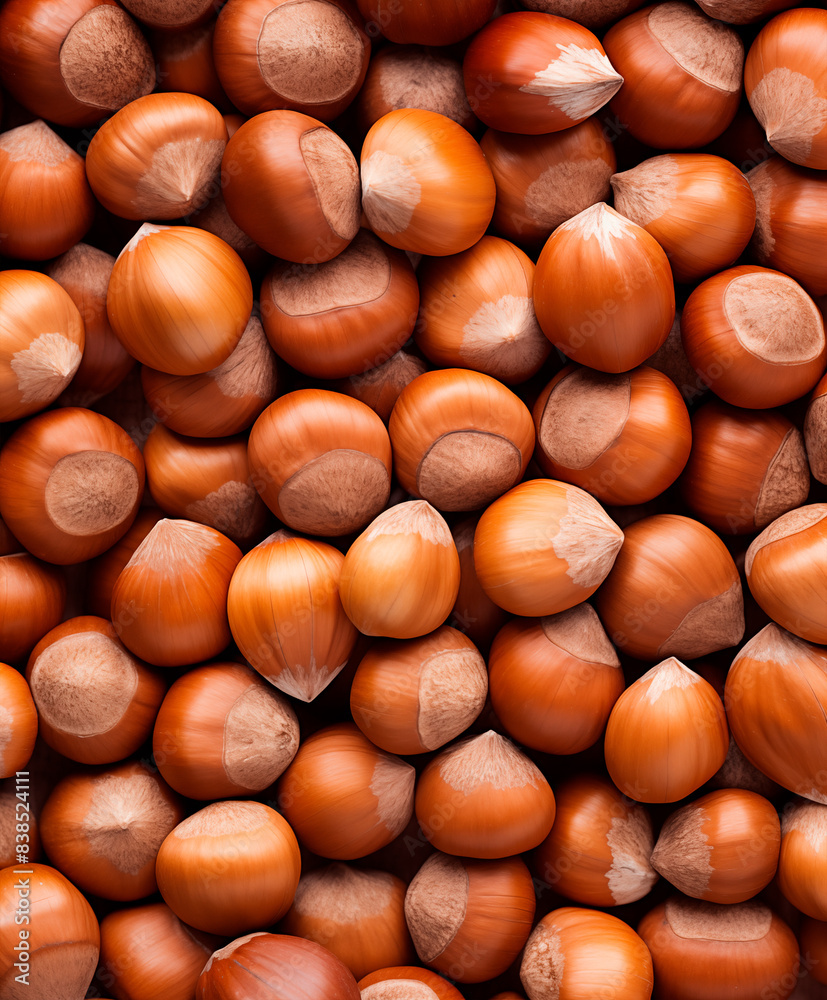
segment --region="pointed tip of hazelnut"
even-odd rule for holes
[[[378,149],[369,154],[361,163],[362,206],[373,231],[388,233],[392,235],[405,232],[410,224],[416,209],[422,199],[422,187],[410,165],[401,156]]]
[[[23,161],[48,166],[56,166],[72,156],[79,156],[60,136],[40,118],[0,134],[0,148],[11,162]]]
[[[29,342],[28,346],[14,353],[10,360],[9,365],[17,381],[17,388],[24,401],[42,400],[43,405],[52,401],[68,386],[82,361],[82,352],[76,340],[57,332],[42,333]]]
[[[124,252],[133,252],[146,237],[171,227],[144,222],[124,247],[119,255],[118,260]]]
[[[402,502],[387,509],[378,515],[365,530],[363,534],[364,540],[370,542],[381,536],[407,534],[417,534],[425,540],[441,546],[453,546],[453,539],[447,523],[438,510],[426,501],[421,499]]]
[[[595,220],[595,224],[602,224],[602,220],[606,218],[621,215],[614,208],[604,201],[597,201],[572,217],[569,221],[562,226],[569,226],[576,221],[587,221]]]
[[[205,525],[184,519],[160,518],[138,546],[126,566],[131,569],[143,567],[165,576],[177,576],[185,565],[194,572],[204,567],[210,556],[221,544],[222,537],[219,532]]]
[[[568,610],[541,619],[540,624],[547,639],[563,650],[584,661],[619,668],[620,662],[615,648],[610,641],[594,608],[589,604],[584,602]]]
[[[664,695],[672,691],[688,688],[702,681],[701,677],[676,657],[668,657],[648,670],[635,683],[641,685],[648,684],[648,689],[645,695],[648,704],[654,704]]]
[[[413,814],[416,771],[413,766],[400,758],[377,750],[379,755],[374,768],[370,788],[377,801],[376,809],[380,820],[395,836],[402,832]]]
[[[713,847],[702,830],[709,817],[702,808],[691,804],[678,810],[669,817],[663,827],[650,859],[651,867],[688,896],[699,898],[706,892],[714,869],[711,863]]]
[[[283,545],[293,540],[297,537],[296,533],[287,528],[279,528],[259,542],[255,547],[260,548],[272,545]]]
[[[252,939],[261,936],[270,936],[265,932],[254,932],[236,938],[222,948],[213,952],[203,969],[201,975],[210,971],[214,962],[230,957],[237,950]]]
[[[346,661],[330,666],[316,663],[315,657],[311,657],[311,662],[307,664],[296,664],[293,668],[285,667],[278,674],[268,675],[266,679],[277,689],[301,702],[308,704],[315,700],[332,682],[346,665]]]
[[[797,657],[803,649],[810,649],[807,642],[773,622],[771,622],[744,644],[734,658],[733,664],[743,659],[750,659],[760,662],[774,662],[780,664],[784,664]]]
[[[601,250],[607,257],[614,258],[616,254],[615,242],[627,239],[637,239],[640,233],[646,231],[604,202],[598,202],[561,224],[551,238],[560,233],[576,234],[584,241],[595,240]]]
[[[631,169],[613,175],[610,182],[615,195],[615,210],[636,224],[643,227],[668,214],[678,192],[678,176],[680,168],[677,160],[670,153],[649,158]]]
[[[604,509],[590,494],[573,485],[567,485],[565,489],[567,510],[566,515],[560,518],[557,532],[552,541],[552,547],[556,556],[568,564],[567,574],[574,584],[593,591],[608,575],[624,542],[625,536],[622,530],[609,516]]]
[[[646,895],[658,878],[658,874],[649,861],[653,845],[653,834],[651,820],[645,808],[639,805],[630,805],[623,809],[618,809],[617,814],[613,816],[606,840],[612,855],[612,864],[605,877],[616,906],[636,901]]]
[[[544,68],[538,71],[530,81],[519,88],[523,92],[548,98],[549,104],[564,114],[573,122],[582,121],[600,109],[617,93],[624,81],[599,44],[588,45],[558,43],[556,57]]]
[[[514,743],[493,730],[489,730],[482,734],[465,739],[451,747],[435,760],[438,766],[440,776],[446,784],[458,792],[468,793],[487,783],[497,790],[520,788],[527,786],[538,788],[548,784],[539,769]]]

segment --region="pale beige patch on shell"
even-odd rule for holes
[[[140,499],[142,483],[135,466],[123,456],[104,451],[82,451],[60,457],[53,466],[46,481],[43,494],[45,513],[54,526],[64,533],[76,537],[88,537],[115,529],[133,516]]]
[[[254,548],[260,548],[265,546],[278,545],[285,545],[294,541],[296,534],[288,529],[281,528],[262,539]]]
[[[354,240],[343,252],[327,262],[304,268],[286,268],[268,278],[268,287],[271,295],[280,310],[290,316],[308,316],[362,305],[377,300],[387,291],[391,278],[391,268],[388,256],[377,238],[366,230],[361,230]]]
[[[741,86],[744,60],[744,45],[736,31],[729,25],[709,19],[694,4],[678,2],[666,2],[651,8],[647,21],[649,30],[682,69],[703,83],[727,93],[737,93]]]
[[[698,4],[705,13],[714,18],[734,24],[745,24],[765,16],[767,8],[766,0],[699,0]]]
[[[359,394],[364,401],[372,400],[369,404],[387,421],[390,410],[385,414],[377,392],[391,385],[396,391],[395,399],[408,384],[428,369],[426,363],[419,357],[402,350],[396,352],[384,363],[362,373],[351,376],[346,381],[355,390],[360,390]]]
[[[328,536],[342,535],[359,529],[384,506],[389,497],[391,485],[389,472],[384,462],[374,455],[352,449],[338,448],[325,452],[305,464],[284,482],[278,494],[278,505],[281,517],[289,526],[303,532]]]
[[[133,252],[146,237],[170,228],[169,226],[157,225],[149,223],[143,223],[124,247],[118,256],[118,260],[124,252]]]
[[[111,255],[84,243],[78,243],[55,260],[47,269],[47,274],[64,287],[67,285],[83,287],[85,298],[105,302],[108,285],[115,259]],[[101,314],[96,311],[82,315],[85,321],[96,317]],[[87,300],[86,310],[96,310],[95,305],[90,305]],[[105,307],[101,306],[101,312],[105,311]]]
[[[22,403],[36,402],[45,404],[55,399],[72,380],[82,360],[82,352],[76,343],[59,332],[41,334],[30,342],[29,346],[12,354],[9,365],[15,376]]]
[[[31,954],[29,975],[24,982],[16,982],[15,977],[20,971],[9,964],[7,973],[0,975],[0,988],[4,1000],[65,1000],[84,996],[98,966],[100,951],[98,942],[90,936],[85,941],[64,942],[59,946],[36,948]],[[41,899],[47,908],[51,905],[49,899],[36,896],[32,903],[34,914],[38,913],[38,905]]]
[[[743,594],[740,580],[736,580],[729,588],[692,608],[658,650],[660,656],[674,656],[689,660],[737,644],[743,636],[745,626]]]
[[[764,160],[745,174],[756,203],[756,221],[750,244],[750,248],[758,264],[767,266],[775,248],[775,238],[772,230],[773,198],[775,190],[775,185],[770,168],[771,160]]]
[[[670,213],[677,197],[680,168],[674,157],[667,154],[649,158],[633,168],[613,175],[611,180],[616,210],[643,228]]]
[[[548,98],[548,103],[558,109],[573,122],[579,122],[590,116],[610,100],[622,85],[623,79],[614,69],[605,53],[596,47],[584,47],[573,43],[566,45],[556,43],[560,54],[543,69],[537,71],[530,82],[519,87],[519,91]]]
[[[748,578],[751,573],[754,560],[757,554],[766,546],[812,528],[827,517],[827,503],[817,503],[800,507],[796,510],[785,513],[774,521],[755,538],[748,548],[745,560],[745,571]]]
[[[701,681],[700,676],[674,657],[669,657],[651,668],[635,682],[638,691],[642,691],[648,705],[654,705],[663,697],[676,690],[682,690],[693,686]]]
[[[384,871],[359,869],[347,864],[335,863],[301,876],[292,905],[295,912],[301,915],[316,916],[328,923],[352,927],[361,920],[382,917],[394,903],[398,883],[390,873]]]
[[[645,896],[657,880],[658,875],[649,862],[653,844],[653,837],[651,821],[645,807],[629,805],[624,815],[613,816],[606,838],[612,857],[612,865],[605,874],[609,890],[617,906],[635,901]]]
[[[677,311],[665,343],[646,362],[647,367],[655,369],[668,377],[680,391],[685,400],[694,399],[702,388],[702,383],[696,371],[688,360],[682,341],[680,327],[680,313]]]
[[[725,761],[711,781],[714,788],[723,789],[738,788],[755,792],[767,798],[772,798],[778,791],[778,785],[755,767],[743,754],[734,739],[730,737],[729,747]]]
[[[222,760],[227,777],[237,785],[256,792],[268,787],[282,774],[297,752],[299,743],[299,726],[295,713],[288,703],[273,691],[252,683],[234,703],[226,715],[224,726]]]
[[[437,545],[448,547],[453,545],[453,539],[447,523],[438,511],[425,500],[413,500],[397,504],[379,514],[366,529],[361,537],[367,542],[372,542],[383,536],[418,534],[422,539]]]
[[[612,667],[620,667],[620,662],[615,649],[608,637],[596,612],[592,606],[584,602],[572,608],[554,615],[541,618],[540,624],[547,639],[571,655],[584,661],[596,663]]]
[[[703,829],[710,818],[702,807],[691,804],[668,816],[651,856],[652,867],[676,887],[686,894],[696,898],[700,897],[707,891],[711,877],[715,870],[711,863],[713,847]]]
[[[177,839],[184,840],[207,837],[239,836],[245,834],[251,834],[270,824],[274,811],[260,802],[228,800],[211,803],[185,819],[174,828],[172,835]]]
[[[441,511],[463,511],[485,507],[516,484],[520,478],[522,467],[522,455],[514,442],[501,435],[472,429],[459,429],[442,435],[433,442],[423,456],[418,466],[416,478],[417,492]]]
[[[484,734],[466,739],[448,750],[439,759],[439,774],[443,781],[455,791],[468,794],[487,784],[497,791],[525,787],[542,788],[546,783],[541,773],[531,760],[525,755],[509,740],[490,730]]]
[[[226,141],[222,139],[203,139],[196,137],[166,142],[155,149],[147,168],[137,181],[132,206],[144,217],[170,217],[171,210],[177,215],[183,216],[200,207],[208,200],[208,190],[217,177],[226,145]]]
[[[31,691],[39,713],[45,722],[57,730],[81,737],[97,736],[110,730],[119,723],[132,701],[138,686],[137,662],[120,643],[96,632],[82,632],[61,638],[44,649],[34,662],[31,673]]]
[[[810,486],[810,469],[802,435],[797,428],[791,428],[785,436],[770,463],[760,488],[755,509],[754,521],[757,528],[762,529],[786,512],[798,508],[806,503]]]
[[[149,22],[160,27],[166,27],[172,29],[178,28],[181,24],[214,10],[214,0],[129,0],[125,5],[135,17],[142,21]]]
[[[137,23],[119,6],[97,5],[86,11],[72,26],[60,46],[59,67],[63,82],[70,94],[79,102],[106,111],[114,111],[151,92],[155,85],[155,62],[149,46]]]
[[[471,113],[464,85],[461,64],[456,60],[428,50],[408,49],[400,51],[389,47],[382,50],[381,70],[378,74],[381,96],[389,110],[420,108],[440,113],[462,124]]]
[[[807,656],[810,651],[808,643],[774,623],[770,623],[744,644],[733,660],[733,666],[743,659],[748,658],[760,663],[775,663],[781,665],[793,663],[801,656]]]
[[[249,538],[254,531],[258,520],[258,493],[248,482],[228,481],[205,497],[187,504],[184,512],[188,519],[213,527],[231,537],[242,538]]]
[[[137,548],[126,565],[129,569],[145,568],[167,579],[179,579],[182,570],[193,572],[204,570],[210,561],[211,556],[221,544],[221,540],[214,530],[198,523],[185,520],[164,518],[157,522]]]
[[[558,931],[553,924],[544,921],[539,923],[531,934],[524,949],[520,972],[520,979],[529,997],[545,1000],[560,1000],[566,967],[566,954]]]
[[[440,956],[453,940],[465,920],[468,902],[469,883],[468,874],[465,867],[459,858],[436,852],[427,859],[411,882],[405,898],[405,917],[417,953],[423,962],[430,963]]]
[[[219,193],[213,197],[198,210],[198,214],[193,220],[201,228],[221,238],[240,254],[252,251],[257,255],[260,251],[257,245],[235,222],[229,214],[223,195]]]
[[[572,232],[585,242],[594,239],[604,257],[610,260],[618,260],[618,253],[622,256],[625,251],[624,243],[630,239],[636,240],[642,229],[603,202],[598,202],[560,225],[555,233]]]
[[[772,911],[762,903],[751,901],[739,904],[718,904],[681,897],[671,897],[665,903],[665,916],[673,932],[679,937],[691,940],[711,940],[723,942],[744,942],[761,940],[769,933],[773,915]]]
[[[748,96],[753,113],[766,131],[768,142],[779,152],[794,163],[804,163],[810,155],[814,138],[822,131],[827,123],[827,100],[819,94],[811,77],[785,67],[776,67],[761,78]]]
[[[478,717],[484,706],[488,690],[488,677],[485,661],[477,649],[442,649],[428,657],[422,665],[419,676],[419,708],[417,720],[417,733],[424,747],[429,750],[437,749],[466,730]]]
[[[438,994],[423,982],[416,980],[395,979],[384,981],[370,985],[361,990],[360,996],[361,1000],[439,1000]]]
[[[624,541],[624,535],[620,528],[613,522],[593,497],[576,487],[570,486],[567,490],[567,513],[559,520],[557,532],[552,541],[552,547],[556,556],[568,564],[567,575],[576,585],[588,589],[597,587],[607,576]]]
[[[612,24],[628,13],[628,0],[526,0],[520,5],[526,9],[553,14],[573,20],[592,30],[608,24]]]
[[[224,396],[237,399],[252,395],[258,398],[269,400],[274,399],[277,389],[277,372],[275,355],[269,345],[261,321],[257,317],[251,316],[239,341],[232,353],[224,362],[209,373],[216,385]]]
[[[50,167],[58,166],[68,158],[75,157],[79,159],[78,154],[40,119],[0,134],[0,148],[5,154],[6,160],[11,163],[23,162],[34,163]]]
[[[808,463],[814,477],[821,483],[827,482],[827,394],[813,398],[807,410],[804,425],[804,437],[806,444],[806,452]]]
[[[175,826],[176,816],[174,808],[163,796],[158,782],[148,774],[123,775],[105,775],[94,782],[91,801],[81,825],[91,854],[104,858],[116,868],[128,875],[136,875],[153,862],[163,841]]]
[[[782,812],[781,823],[782,837],[787,837],[794,831],[800,833],[812,851],[818,854],[827,853],[827,808],[822,804],[814,802],[797,801]]]
[[[587,469],[614,445],[628,421],[631,401],[631,377],[627,374],[606,374],[583,368],[574,370],[554,386],[549,395],[540,417],[538,432],[538,442],[545,453],[552,461],[566,469],[578,470]]]
[[[5,850],[11,852],[8,856],[15,857],[10,846],[15,844],[16,825],[18,821],[18,815],[16,811],[16,802],[15,793],[9,785],[8,790],[0,794],[0,842]],[[6,710],[2,708],[2,721],[0,725],[7,725],[6,716]],[[3,733],[3,747],[8,746],[9,734]],[[2,759],[2,752],[0,752],[0,759]]]
[[[724,291],[722,304],[724,312],[740,345],[752,355],[770,364],[797,365],[813,360],[825,347],[824,321],[816,304],[795,280],[785,275],[760,273],[742,274],[731,280]]]
[[[527,367],[540,364],[548,353],[548,342],[537,320],[532,296],[507,294],[494,301],[485,301],[476,310],[463,327],[462,336],[458,349],[458,356],[466,365],[485,370],[495,368],[500,379],[519,378]]]
[[[5,754],[7,749],[12,742],[13,732],[12,727],[15,720],[10,710],[0,703],[0,768],[6,769],[5,760]]]
[[[202,971],[202,975],[210,970],[214,962],[230,957],[233,953],[249,941],[254,938],[261,936],[266,936],[268,932],[254,932],[242,936],[235,939],[224,947],[213,952]]]
[[[358,30],[343,9],[325,0],[290,0],[269,10],[264,17],[258,37],[256,51],[259,68],[264,82],[276,95],[289,101],[307,105],[321,105],[343,99],[357,86],[362,69],[363,45]]]
[[[600,155],[589,158],[576,158],[548,166],[527,186],[524,196],[525,213],[533,223],[550,231],[587,208],[606,199],[610,193],[610,179],[612,175],[612,168]]]
[[[343,140],[331,129],[325,126],[309,129],[300,135],[299,148],[316,195],[319,207],[332,231],[340,238],[349,241],[355,237],[360,228],[359,167],[353,154]]]
[[[307,661],[282,668],[280,672],[266,675],[266,679],[282,692],[303,702],[310,703],[330,684],[346,665],[347,661],[332,665],[318,663],[315,654],[311,654]]]
[[[422,188],[413,171],[406,161],[398,155],[381,150],[376,150],[363,160],[361,166],[362,206],[372,229],[377,232],[395,235],[406,231],[422,198]]]
[[[415,768],[401,759],[388,754],[382,754],[376,761],[369,788],[377,801],[376,807],[379,820],[395,836],[401,833],[409,821],[413,812],[416,775]]]

